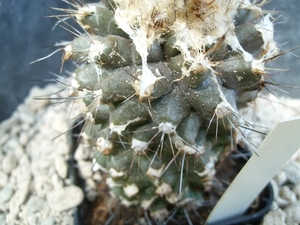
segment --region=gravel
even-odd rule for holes
[[[101,174],[94,170],[98,169],[92,163],[93,154],[85,143],[81,143],[74,154],[74,159],[78,162],[80,176],[86,181],[83,190],[73,184],[69,176],[72,146],[70,135],[64,133],[70,129],[76,115],[80,113],[81,106],[70,104],[55,104],[49,97],[51,93],[56,93],[61,89],[56,85],[50,85],[45,88],[34,87],[27,98],[9,118],[0,124],[0,225],[35,224],[48,225],[63,224],[74,224],[74,214],[77,206],[86,198],[91,202],[97,197],[96,184],[101,178]],[[298,152],[276,175],[271,182],[274,188],[275,198],[271,208],[262,221],[260,225],[293,225],[300,224],[300,153]],[[267,132],[275,125],[278,120],[299,116],[300,112],[294,109],[300,107],[300,101],[289,99],[274,99],[271,95],[266,98],[258,98],[253,107],[241,112],[249,121],[254,123],[263,131]],[[247,136],[258,145],[264,138],[260,135],[253,136],[250,132]],[[50,98],[59,98],[67,96],[55,94]],[[47,96],[42,100],[34,100],[39,96]],[[272,102],[272,107],[266,107],[266,103]],[[254,110],[260,110],[253,117]]]
[[[54,104],[53,98],[67,97],[60,94],[52,94],[57,92],[61,89],[56,85],[50,85],[42,89],[37,87],[33,88],[23,104],[19,105],[18,109],[12,114],[10,118],[4,121],[0,125],[0,225],[28,224],[32,225],[37,224],[47,225],[62,224],[68,225],[74,224],[74,215],[76,208],[84,199],[84,194],[83,190],[73,184],[68,175],[70,169],[68,161],[72,158],[71,149],[71,139],[69,134],[60,135],[69,130],[73,122],[70,113],[70,104]],[[83,168],[85,177],[92,178],[93,174],[90,164],[87,164],[88,168]],[[95,192],[96,186],[93,180],[89,182],[88,191]],[[91,158],[85,156],[84,159],[78,156],[82,163],[91,163]],[[36,100],[35,97],[42,97],[44,100]],[[77,114],[76,109],[71,111]]]

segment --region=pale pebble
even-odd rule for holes
[[[269,210],[272,211],[274,211],[278,209],[279,207],[278,203],[275,201],[273,201]]]
[[[62,211],[78,206],[83,201],[84,195],[82,191],[79,187],[73,185],[71,186],[65,187],[54,191],[50,193],[49,193],[47,197],[50,208],[56,211]]]
[[[88,147],[84,146],[81,143],[76,150],[74,156],[77,161],[88,160],[90,155],[90,151]]]
[[[31,178],[31,174],[29,169],[28,169],[29,167],[19,165],[12,171],[11,176],[11,178],[16,178],[18,185],[19,186],[23,188],[21,185],[21,183],[25,182],[26,184],[29,180],[30,183]]]
[[[99,193],[95,190],[90,190],[86,192],[86,198],[91,202],[92,202],[97,198],[98,194]]]
[[[55,169],[54,166],[49,167],[47,173],[50,178],[53,175],[56,174],[56,171]],[[45,171],[46,172],[46,171]],[[45,173],[46,174],[46,173]]]
[[[55,143],[56,148],[55,149],[57,154],[62,155],[66,155],[70,153],[71,151],[71,145],[68,141],[63,139],[64,138],[66,138],[62,136],[58,137],[62,139],[59,139],[59,142]]]
[[[5,133],[1,131],[0,132],[0,146],[4,145],[9,139],[10,137],[9,133]]]
[[[19,122],[19,116],[16,110],[9,118],[5,120],[0,122],[1,131],[3,132],[7,132],[9,130],[13,127],[18,127],[16,126]]]
[[[28,190],[24,189],[19,189],[21,190],[17,190],[10,200],[9,205],[9,207],[10,211],[14,211],[14,210],[19,208],[21,204],[23,204],[25,201],[28,195]]]
[[[274,197],[274,201],[277,203],[280,208],[286,207],[289,203],[290,205],[290,201],[287,200],[282,198],[278,195]]]
[[[100,172],[96,171],[96,173],[95,171],[92,177],[95,182],[100,181],[102,180],[102,176]]]
[[[32,161],[30,165],[30,170],[33,176],[40,175],[39,169],[40,165],[39,160],[36,160],[35,157],[32,157]]]
[[[37,86],[34,86],[30,91],[29,96],[26,98],[25,103],[26,105],[31,108],[34,112],[46,106],[50,103],[50,99],[46,96],[50,94],[50,93],[41,88]],[[41,99],[36,99],[36,98],[40,98]]]
[[[27,144],[30,139],[30,137],[27,132],[21,132],[20,135],[19,139],[20,143],[24,146]]]
[[[21,129],[22,131],[21,126],[17,125],[19,126],[15,126],[10,129],[10,136],[13,137],[17,137],[21,131]]]
[[[0,204],[0,212],[9,212],[9,202],[5,202],[5,203]]]
[[[45,117],[49,123],[50,120],[52,122],[49,124],[52,130],[56,131],[58,135],[63,133],[67,131],[69,129],[67,121],[69,121],[68,120],[65,115],[66,114],[58,114],[52,111],[47,111]]]
[[[300,183],[296,184],[293,188],[293,191],[296,195],[299,201],[300,199]]]
[[[2,169],[5,173],[9,174],[17,165],[17,159],[13,153],[8,153],[4,158],[2,162]]]
[[[27,131],[28,138],[29,136],[30,138],[29,142],[30,142],[32,138],[36,135],[37,132],[40,132],[38,131],[39,129],[35,127],[37,126],[32,126],[34,127],[31,127],[31,129]]]
[[[50,216],[42,220],[41,225],[55,225],[56,224],[55,219],[53,216]]]
[[[273,179],[274,179],[278,186],[280,186],[284,184],[287,180],[287,177],[285,172],[284,171],[280,171],[279,173],[275,175]]]
[[[51,181],[54,188],[55,189],[59,189],[63,187],[63,181],[57,174],[53,174],[51,177]]]
[[[26,168],[29,174],[31,172],[29,171],[28,170],[29,166],[30,168],[30,163],[31,163],[28,155],[23,155],[23,156],[19,158],[19,165],[23,167],[27,167]]]
[[[106,168],[102,167],[99,163],[96,162],[96,159],[93,159],[92,162],[93,164],[92,171],[95,172],[99,171],[108,172]]]
[[[287,186],[284,186],[279,189],[279,194],[281,198],[287,200],[289,202],[293,202],[297,200],[295,193]]]
[[[2,162],[5,155],[1,150],[0,153],[0,166],[1,164],[2,166]],[[1,166],[0,167],[0,172],[1,170]],[[0,146],[1,147],[1,144]],[[0,148],[0,149],[1,149],[2,148]]]
[[[5,172],[0,169],[0,186],[3,186],[1,187],[5,186],[8,181],[8,176]]]
[[[29,199],[26,204],[26,209],[27,215],[29,215],[42,210],[44,206],[45,202],[45,199],[42,198],[37,196],[31,195]]]
[[[25,176],[23,179],[20,177],[17,178],[17,183],[19,190],[25,189],[23,190],[29,190],[31,186],[32,182],[31,177]]]
[[[22,124],[26,124],[30,125],[34,123],[35,122],[35,118],[33,114],[27,109],[29,108],[21,107],[19,109],[18,107],[19,113],[19,117],[21,121]]]
[[[29,214],[26,218],[28,224],[36,225],[39,224],[38,219],[39,221],[38,215],[32,214],[30,216]]]
[[[39,156],[39,157],[32,158],[32,161],[36,164],[30,168],[33,174],[49,174],[49,171],[52,167],[54,171],[52,160],[53,161],[52,157],[43,156]],[[36,170],[33,170],[33,168],[36,168]]]
[[[21,130],[19,134],[19,135],[24,132],[26,132],[31,129],[32,125],[33,124],[23,123],[21,125]]]
[[[6,216],[6,220],[7,224],[15,224],[13,223],[18,220],[15,219],[18,217],[19,211],[19,207],[9,207],[9,212]]]
[[[285,221],[286,217],[286,213],[285,213],[280,209],[276,209],[278,210],[268,212],[263,218],[263,219],[260,225],[286,225]]]
[[[18,105],[16,110],[18,113],[22,112],[26,112],[31,110],[30,109],[26,104],[23,103],[29,98],[29,96],[27,96],[24,102],[21,104]]]
[[[13,188],[9,187],[4,187],[0,192],[0,203],[3,204],[3,203],[8,201],[12,196],[14,193],[14,192]]]
[[[43,100],[35,100],[31,107],[33,111],[36,111],[42,108],[43,107],[44,107],[48,105],[50,101],[48,99],[44,98]]]
[[[69,185],[73,184],[73,182],[70,178],[66,178],[65,180],[64,178],[64,182],[65,186],[69,186]]]
[[[10,176],[9,178],[8,185],[12,187],[16,187],[17,185],[17,178],[15,177]]]
[[[26,155],[26,154],[23,148],[16,148],[14,152],[14,154],[18,161],[19,161],[19,159],[25,155]]]
[[[65,179],[67,176],[68,169],[68,165],[64,158],[62,157],[64,156],[58,155],[55,158],[55,168],[59,176],[63,179]]]
[[[87,179],[86,178],[92,177],[93,173],[92,168],[93,166],[92,162],[86,161],[78,161],[78,163],[79,173],[80,177]]]
[[[300,201],[297,201],[290,204],[282,210],[287,214],[286,223],[289,224],[295,223],[299,224],[300,222]]]
[[[24,152],[24,150],[17,137],[11,137],[6,143],[4,147],[5,147],[5,151],[6,153],[13,152]]]
[[[296,184],[300,182],[300,163],[293,161],[291,161],[284,166],[283,170],[286,174],[287,178],[291,183]]]
[[[0,225],[6,225],[6,213],[0,213]]]
[[[62,224],[65,225],[73,225],[74,223],[74,218],[72,216],[68,215],[63,215],[62,218]]]
[[[85,181],[85,191],[94,190],[96,190],[97,186],[96,188],[96,184],[95,181],[91,178],[87,178]]]
[[[47,175],[43,175],[39,174],[34,177],[34,181],[33,184],[35,191],[36,192],[38,196],[42,197],[47,195],[47,194],[53,190],[53,186]]]

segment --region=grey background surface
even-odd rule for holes
[[[291,50],[300,47],[300,0],[273,0],[263,7],[267,10],[273,10],[277,13],[272,14],[275,19],[275,41],[277,42],[278,46],[283,52]],[[289,93],[285,93],[279,90],[275,90],[273,89],[276,95],[282,95],[295,98],[300,98],[300,89],[296,88],[288,87],[290,86],[296,87],[300,87],[300,49],[297,49],[289,53],[283,55],[270,65],[268,63],[267,67],[271,66],[272,68],[277,69],[282,69],[286,71],[273,70],[269,70],[270,74],[270,78],[278,84],[286,85],[287,87],[279,87],[284,91]]]
[[[49,14],[49,7],[69,7],[60,0],[32,0],[28,1],[12,0],[0,0],[0,121],[8,117],[15,109],[17,105],[23,101],[32,86],[36,85],[43,86],[47,84],[46,79],[54,79],[50,72],[59,74],[60,69],[62,52],[58,53],[46,60],[30,65],[28,63],[51,53],[56,49],[54,45],[56,41],[67,40],[71,40],[73,35],[59,27],[52,31],[52,29],[57,20],[54,18],[46,18]],[[273,9],[279,11],[272,16],[278,18],[275,23],[275,38],[280,48],[284,51],[300,46],[300,0],[274,0],[263,7],[268,10]],[[286,54],[279,58],[276,62],[271,65],[274,68],[289,69],[286,71],[270,70],[270,77],[279,84],[284,84],[288,86],[300,86],[300,58],[296,55],[300,55],[300,50],[296,50],[291,53]],[[289,96],[300,98],[300,90],[286,87],[282,87],[282,89],[289,92]],[[68,61],[64,66],[64,70],[72,70],[72,64]],[[271,87],[269,88],[280,95],[288,95]]]

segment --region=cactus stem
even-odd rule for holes
[[[181,152],[179,149],[177,152],[169,162],[164,169],[161,174],[161,176],[167,171],[171,164],[175,161],[177,157]]]
[[[242,119],[237,111],[248,104],[267,83],[263,81],[267,76],[265,63],[278,57],[275,43],[273,39],[273,25],[269,15],[264,16],[260,8],[249,0],[171,0],[165,1],[143,0],[103,0],[99,3],[85,4],[81,1],[64,0],[76,9],[74,10],[54,9],[66,14],[56,16],[59,20],[56,24],[75,35],[74,41],[62,44],[64,52],[63,61],[70,59],[80,64],[73,74],[72,99],[82,99],[85,104],[83,129],[90,146],[99,151],[93,165],[108,174],[106,181],[112,195],[118,197],[121,203],[128,205],[136,205],[150,211],[152,218],[148,218],[149,224],[157,218],[162,223],[168,217],[172,217],[171,207],[182,214],[191,225],[193,219],[189,214],[191,208],[199,206],[206,196],[202,191],[211,191],[214,186],[214,166],[232,149],[239,143],[252,147],[253,145],[243,132],[253,130],[250,123]],[[85,30],[81,33],[65,20],[72,18]]]

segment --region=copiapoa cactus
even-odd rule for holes
[[[96,150],[95,163],[101,170],[109,174],[107,181],[112,195],[120,199],[123,204],[141,207],[149,211],[153,217],[162,220],[168,217],[170,206],[196,206],[204,199],[203,191],[211,188],[215,163],[240,142],[248,143],[239,127],[252,127],[238,114],[238,109],[246,106],[248,102],[253,100],[264,84],[265,71],[264,64],[277,56],[277,49],[273,39],[273,26],[270,14],[263,14],[259,4],[245,0],[110,0],[92,4],[70,3],[75,9],[63,9],[67,17],[72,16],[85,31],[81,33],[77,32],[74,40],[65,44],[63,60],[74,60],[79,64],[73,75],[73,86],[77,90],[72,94],[82,96],[86,105],[85,116],[87,123],[85,127],[86,136],[91,146]],[[67,23],[62,18],[60,24]]]

